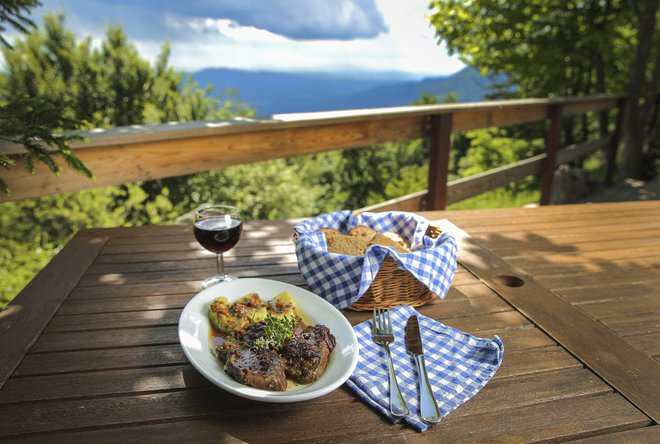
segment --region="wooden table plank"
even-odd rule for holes
[[[624,312],[629,318],[631,314],[640,315],[648,313],[660,312],[660,298],[657,293],[651,294],[637,293],[633,293],[623,297],[619,297],[595,301],[589,301],[581,303],[573,303],[588,314],[596,319],[602,319],[614,316],[619,316]],[[563,293],[562,296],[566,297]]]
[[[660,361],[660,340],[658,340],[659,335],[656,333],[652,333],[650,334],[646,334],[630,336],[625,339],[630,342],[630,343],[646,353],[657,361]]]
[[[55,312],[79,281],[88,267],[97,256],[106,242],[108,238],[75,236],[25,288],[6,309],[0,313],[0,348],[2,355],[0,362],[0,389],[8,378],[30,348]]]
[[[145,345],[174,344],[179,342],[177,329],[170,326],[160,326],[156,327],[135,328],[107,331],[109,330],[44,333],[32,348],[33,352],[38,353],[60,351],[89,350],[103,348],[128,347]]]
[[[51,375],[61,373],[96,371],[116,369],[130,369],[185,364],[189,362],[186,357],[178,342],[164,345],[141,345],[130,347],[107,348],[87,350],[78,350],[47,353],[29,353],[16,370],[13,376]]]
[[[629,296],[638,297],[655,296],[660,293],[660,283],[629,283],[625,282],[604,286],[596,286],[584,288],[573,288],[558,290],[557,293],[561,295],[574,304],[580,306],[583,304],[621,300],[626,301]]]
[[[347,389],[337,390],[324,397],[302,403],[280,404],[275,410],[271,405],[238,398],[216,388],[201,388],[117,397],[80,398],[39,403],[0,404],[0,415],[7,420],[2,432],[7,436],[29,432],[42,432],[135,423],[139,420],[156,421],[199,417],[214,414],[252,425],[253,433],[246,441],[257,439],[267,429],[270,436],[299,436],[309,433],[312,440],[326,435],[332,424],[351,424],[345,431],[351,434],[371,431],[382,420],[367,408]],[[617,426],[648,425],[650,420],[624,401],[617,401],[609,395],[610,389],[587,372],[554,372],[543,378],[529,378],[529,383],[517,384],[513,381],[506,385],[509,398],[506,404],[501,403],[501,394],[495,393],[500,402],[473,402],[475,407],[458,410],[445,420],[450,424],[459,418],[472,417],[473,431],[487,432],[490,426],[480,420],[483,415],[487,417],[495,412],[536,410],[537,406],[545,407],[564,399],[563,408],[573,410],[574,420],[590,427],[611,428]],[[601,405],[597,409],[604,417],[600,419],[593,418],[593,410],[579,410],[585,399],[600,399],[592,404]],[[493,391],[498,391],[498,385],[485,387],[479,396],[486,397]],[[549,426],[553,418],[549,414],[544,421],[537,421],[536,425]],[[529,385],[536,389],[530,394]],[[334,408],[341,403],[342,409]],[[556,388],[562,386],[563,393]],[[610,421],[601,423],[606,417]],[[315,421],[310,423],[302,418]],[[439,426],[434,432],[443,429]]]
[[[449,418],[442,427],[434,428],[433,432],[447,442],[456,442],[478,436],[478,440],[484,442],[524,442],[559,441],[594,435],[600,435],[649,425],[650,421],[637,410],[626,408],[626,400],[616,394],[578,399],[560,400],[537,405],[528,408],[494,413],[480,417],[479,420],[489,425],[487,429],[480,429],[478,435],[470,434],[475,424],[468,418]],[[432,436],[412,435],[408,439],[409,443],[427,442]],[[583,413],[587,411],[591,412],[588,416]],[[625,413],[621,410],[626,409]]]
[[[574,441],[575,444],[657,444],[660,440],[660,426],[656,425],[647,427],[624,431],[606,435],[600,435],[596,437],[585,438],[580,440]]]
[[[489,286],[580,359],[643,411],[657,422],[660,418],[660,404],[657,397],[660,392],[660,367],[651,358],[632,346],[605,326],[574,307],[564,299],[548,290],[533,278],[504,260],[472,239],[468,234],[446,220],[440,227],[450,232],[459,240],[459,262],[478,276]]]
[[[139,425],[50,434],[48,434],[48,444],[87,444],[91,443],[100,444],[115,444],[128,441],[126,437],[130,437],[129,442],[143,443],[147,444],[152,443],[162,444],[167,443],[186,443],[194,436],[196,442],[203,442],[227,444],[242,444],[246,442],[229,433],[231,425],[221,419],[223,418],[211,417],[209,418],[171,421],[146,425]],[[12,439],[12,442],[27,444],[44,444],[44,435],[36,435],[17,438]]]
[[[52,375],[14,378],[8,381],[4,390],[0,391],[0,404],[52,400],[60,400],[71,398],[118,395],[200,388],[201,387],[212,387],[211,383],[204,378],[189,364],[141,368],[79,373],[57,374]]]
[[[169,391],[205,387],[212,387],[211,383],[201,376],[184,358],[178,363],[168,361],[166,366],[150,367],[141,367],[130,369],[99,369],[93,372],[72,372],[65,374],[36,375],[10,379],[0,394],[0,404],[33,401],[126,394],[133,394],[145,392]],[[573,382],[588,381],[590,386],[597,387],[598,392],[611,392],[610,388],[602,383],[591,373],[583,369],[581,364],[557,346],[548,349],[521,351],[513,354],[512,358],[493,380],[505,379],[513,381],[505,384],[534,385],[537,392],[545,383],[544,390],[551,392],[554,385],[562,387],[562,396],[575,395]],[[538,373],[545,373],[543,384],[537,384]],[[555,389],[555,396],[561,393]]]
[[[541,280],[543,285],[575,304],[589,302],[589,315],[618,333],[635,347],[640,348],[651,358],[657,360],[660,334],[630,336],[636,329],[654,331],[654,321],[647,318],[636,326],[632,320],[642,311],[652,313],[655,309],[652,302],[640,305],[637,295],[657,296],[660,291],[660,249],[652,241],[658,237],[650,230],[658,226],[660,201],[589,205],[575,205],[526,209],[504,209],[450,212],[446,214],[462,227],[467,227],[474,237],[500,255],[504,254],[499,248],[518,245],[518,250],[506,253],[506,260]],[[608,310],[607,301],[614,298],[630,302],[616,312],[620,317],[591,314]],[[572,226],[566,227],[564,212],[570,215]],[[632,329],[620,329],[619,320],[624,323],[629,322]],[[497,225],[492,225],[490,221],[497,221]]]

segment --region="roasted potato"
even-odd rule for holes
[[[291,294],[287,291],[283,291],[270,300],[267,304],[267,309],[271,316],[276,317],[283,317],[287,315],[295,316],[293,317],[297,318],[298,317],[296,304]]]
[[[225,297],[214,298],[209,307],[208,316],[213,326],[219,330],[227,333],[245,328],[251,324],[258,322],[266,318],[268,312],[266,306],[257,293],[249,293],[231,305]]]

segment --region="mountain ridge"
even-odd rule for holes
[[[263,116],[284,113],[289,113],[372,108],[410,105],[424,94],[430,94],[437,97],[439,101],[450,92],[456,93],[460,102],[483,100],[485,94],[494,80],[480,75],[474,69],[467,67],[451,75],[413,79],[403,73],[393,72],[376,73],[370,76],[363,73],[351,73],[341,74],[262,71],[248,71],[225,68],[209,68],[192,73],[192,79],[202,86],[212,85],[217,93],[231,89],[238,91],[238,100],[255,109],[258,115]]]

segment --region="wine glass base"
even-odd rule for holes
[[[202,288],[207,288],[216,284],[221,283],[233,281],[238,279],[238,277],[237,276],[225,275],[216,275],[206,279],[202,282]]]

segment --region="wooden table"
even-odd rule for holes
[[[505,346],[504,365],[481,392],[423,435],[404,425],[391,425],[344,387],[313,401],[278,405],[260,403],[233,396],[210,384],[188,363],[177,340],[177,321],[182,308],[199,289],[200,280],[214,272],[214,258],[197,245],[188,226],[162,226],[84,230],[77,235],[0,315],[0,386],[0,439],[21,442],[261,442],[318,441],[371,442],[521,442],[583,439],[587,442],[660,442],[658,419],[660,376],[660,201],[433,213],[423,214],[431,220],[447,218],[473,237],[462,239],[460,265],[447,298],[419,309],[444,323],[482,337],[501,336]],[[242,240],[225,260],[231,271],[241,276],[258,276],[303,286],[291,240],[293,222],[247,222]],[[354,324],[369,318],[369,313],[345,311],[346,317]]]

